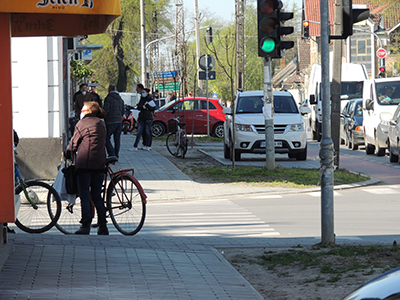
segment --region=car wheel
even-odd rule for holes
[[[317,132],[313,130],[312,131],[312,140],[317,140]]]
[[[322,138],[322,124],[318,122],[317,125],[317,141],[320,142]]]
[[[224,142],[224,158],[226,159],[230,159],[230,149]]]
[[[219,123],[215,124],[213,129],[212,131],[212,135],[218,138],[223,138],[224,136],[224,128],[223,123]]]
[[[306,146],[303,151],[296,154],[296,160],[303,161],[307,159],[307,146]]]
[[[241,152],[239,150],[235,149],[235,161],[240,161],[241,159]]]
[[[151,129],[152,131],[152,136],[155,137],[159,137],[165,134],[166,132],[166,127],[163,123],[159,122],[154,122]]]
[[[374,154],[375,150],[375,146],[368,143],[367,143],[365,147],[365,150],[367,155]]]
[[[390,162],[399,162],[399,158],[397,154],[396,156],[392,151],[394,150],[392,148],[394,147],[390,147],[389,150],[389,158]]]

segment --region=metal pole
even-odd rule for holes
[[[197,75],[200,71],[200,68],[198,63],[201,55],[200,33],[199,24],[199,15],[198,4],[198,0],[194,0],[194,17],[195,25],[196,45],[196,50],[197,70]],[[202,80],[198,79],[198,95],[201,96],[202,96],[203,92]]]
[[[275,166],[275,157],[274,134],[274,116],[273,95],[271,79],[271,58],[264,58],[264,93],[263,97],[264,105],[263,111],[265,119],[265,130],[266,152],[266,166],[268,170],[274,170]]]
[[[328,24],[329,20],[329,9],[328,0],[321,0],[320,12],[321,14],[321,67],[322,89],[321,87],[322,97],[322,139],[320,145],[320,158],[321,162],[320,166],[321,178],[320,180],[321,184],[321,244],[331,244],[335,243],[333,215],[333,186],[334,178],[333,149],[333,145],[331,137],[330,114],[330,93],[329,70],[329,28]]]
[[[146,45],[145,26],[145,7],[144,0],[140,0],[140,4],[141,24],[141,60],[142,80],[142,84],[147,87],[147,82],[146,63]]]
[[[208,54],[206,54],[206,71],[205,69],[206,75],[206,88],[207,106],[207,133],[208,137],[210,135],[209,120],[209,106],[208,89],[208,73],[209,75],[208,69],[209,65],[208,60]]]
[[[333,47],[332,84],[331,88],[332,88],[331,124],[331,130],[332,138],[334,145],[334,165],[338,167],[340,162],[340,122],[341,100],[341,84],[342,62],[342,39],[335,39],[333,42]],[[342,17],[341,0],[336,0],[335,10],[334,14],[334,35],[337,36],[341,35],[340,24],[343,22]]]
[[[62,146],[64,151],[67,148],[69,139],[69,100],[68,96],[69,88],[69,71],[68,73],[69,68],[68,45],[68,40],[67,38],[63,38],[63,49],[64,63],[64,67],[63,90],[63,111],[64,125],[62,130],[63,140],[63,144]]]

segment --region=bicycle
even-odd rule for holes
[[[108,157],[106,164],[107,170],[103,184],[102,192],[102,196],[106,206],[106,217],[111,219],[114,225],[119,232],[125,235],[134,235],[140,231],[144,224],[146,212],[147,197],[142,187],[138,181],[134,176],[134,169],[126,169],[115,172],[111,169],[110,164],[114,164],[118,161],[118,157]],[[80,198],[76,197],[75,203],[69,203],[62,210],[61,215],[58,221],[55,225],[58,230],[65,234],[73,234],[78,230],[81,225],[81,205]],[[92,217],[94,217],[94,208],[92,204]]]
[[[168,127],[171,133],[167,136],[166,143],[167,148],[171,155],[184,158],[188,147],[188,143],[185,128],[184,130],[185,123],[178,120],[184,116],[178,116],[178,117],[168,120]]]
[[[17,184],[15,187],[15,194],[20,197],[20,205],[15,223],[18,228],[28,233],[42,233],[52,228],[57,222],[61,213],[61,200],[57,191],[47,183],[35,180],[29,180],[25,181],[22,177],[16,162],[15,163],[15,181]]]

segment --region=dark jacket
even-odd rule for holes
[[[104,120],[105,120],[106,124],[111,124],[122,123],[122,117],[125,111],[124,106],[124,102],[120,96],[118,92],[111,91],[107,96],[104,101],[104,107],[103,107],[106,113],[106,116]]]
[[[64,154],[66,158],[71,158],[71,153],[75,153],[75,168],[77,172],[81,171],[99,171],[104,172],[106,169],[105,165],[106,163],[106,152],[105,148],[106,140],[106,127],[104,122],[99,118],[92,114],[87,114],[76,124],[74,134],[67,149]]]
[[[79,118],[81,111],[82,108],[84,104],[84,102],[94,101],[93,95],[88,92],[87,91],[85,95],[84,96],[82,92],[76,94],[75,103],[75,117],[78,118]]]
[[[156,108],[156,107],[155,103],[150,94],[145,97],[142,97],[137,105],[137,109],[140,111],[139,116],[139,120],[153,120],[153,114]]]

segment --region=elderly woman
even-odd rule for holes
[[[70,158],[75,154],[75,168],[78,186],[78,193],[81,200],[82,213],[81,226],[74,234],[89,234],[92,220],[91,201],[94,203],[97,213],[99,226],[98,231],[98,235],[108,235],[108,230],[106,224],[106,211],[101,194],[102,185],[106,168],[106,152],[105,148],[106,140],[106,127],[104,121],[100,119],[105,118],[105,111],[101,108],[97,102],[85,102],[80,115],[80,120],[76,125],[74,133],[69,145],[64,154],[65,157]]]

